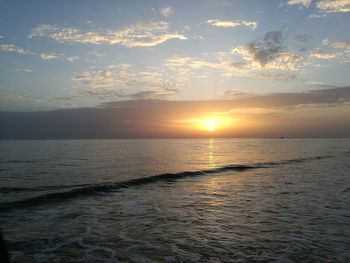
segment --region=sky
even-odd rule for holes
[[[84,138],[195,137],[217,136],[228,137],[350,137],[350,131],[350,0],[263,0],[115,1],[48,1],[0,0],[0,120],[3,124],[0,129],[0,138]]]

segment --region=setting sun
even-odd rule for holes
[[[216,130],[221,126],[219,125],[223,122],[222,121],[221,119],[210,118],[212,119],[207,119],[203,120],[203,126],[210,132],[212,132]]]
[[[190,131],[200,131],[200,134],[204,135],[208,133],[208,132],[211,133],[218,132],[217,134],[224,132],[230,129],[230,127],[232,124],[237,122],[237,120],[228,116],[224,116],[224,114],[214,114],[216,113],[209,115],[204,115],[203,117],[195,118],[180,120],[176,121],[177,125],[179,129],[186,129]]]
[[[211,132],[213,132],[219,129],[221,129],[228,125],[229,119],[221,117],[222,118],[218,118],[212,117],[214,118],[206,118],[201,120],[200,123],[201,127],[202,127],[208,131]]]

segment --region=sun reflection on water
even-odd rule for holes
[[[213,168],[216,167],[215,161],[214,158],[214,141],[211,137],[208,141],[208,161],[209,167]]]

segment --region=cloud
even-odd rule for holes
[[[333,59],[337,57],[337,54],[331,53],[325,53],[317,51],[315,52],[313,52],[309,54],[310,59],[311,58],[322,59]]]
[[[248,97],[252,95],[252,94],[246,91],[236,90],[228,90],[224,92],[225,96],[227,96],[235,98],[240,97],[245,97],[249,96]]]
[[[185,25],[183,29],[183,31],[187,31],[191,30],[191,27],[189,25]]]
[[[224,72],[225,70],[224,66],[220,61],[216,60],[211,60],[198,58],[194,57],[175,55],[167,58],[164,64],[167,68],[171,70],[171,75],[175,77],[179,82],[186,83],[192,79],[197,78],[203,78],[208,77],[208,74],[210,74],[210,71]],[[183,83],[182,86],[186,86]]]
[[[346,52],[350,52],[350,43],[348,42],[334,41],[326,39],[325,38],[322,42],[322,44],[326,45],[334,49],[340,49]]]
[[[30,69],[20,69],[16,68],[15,70],[18,72],[23,72],[30,73],[34,71]]]
[[[1,45],[0,46],[0,51],[9,52],[13,52],[22,54],[26,54],[30,53],[29,51],[15,45],[11,44],[3,44]]]
[[[157,99],[165,98],[172,95],[174,94],[171,92],[158,91],[154,91],[150,90],[152,91],[141,91],[133,93],[127,94],[125,97],[129,99],[136,100]]]
[[[52,39],[59,42],[69,42],[87,44],[99,44],[120,45],[130,47],[153,47],[173,39],[185,40],[187,39],[184,35],[169,31],[169,26],[168,22],[162,21],[148,21],[146,22],[139,22],[118,30],[109,30],[102,32],[83,32],[81,29],[72,27],[61,27],[53,25],[47,25],[43,24],[38,26],[31,31],[29,38],[40,37],[44,37]]]
[[[160,14],[165,17],[168,17],[172,15],[174,11],[172,7],[163,7],[165,8],[161,8],[159,11]]]
[[[251,43],[245,46],[240,46],[231,50],[231,54],[237,54],[243,57],[245,62],[250,62],[253,67],[258,67],[262,68],[266,66],[277,58],[281,55],[285,55],[284,50],[283,52],[282,33],[279,31],[272,31],[266,33],[263,39],[256,42]]]
[[[229,28],[240,26],[245,26],[249,27],[254,30],[257,26],[257,23],[253,21],[243,21],[239,20],[237,21],[223,20],[213,19],[211,20],[207,20],[207,23],[214,26],[218,27]]]
[[[310,35],[302,34],[299,34],[295,35],[295,40],[296,38],[297,42],[302,43],[306,43],[310,42],[311,38],[311,36]]]
[[[299,51],[299,52],[303,52],[311,48],[311,37],[310,35],[302,34],[297,34],[294,36],[295,42],[295,49]]]
[[[284,71],[286,72],[273,72],[263,71],[258,74],[257,73],[257,78],[263,80],[281,80],[279,81],[286,80],[292,80],[297,78],[295,74],[290,72]]]
[[[288,52],[284,46],[281,32],[277,31],[266,32],[263,38],[249,44],[235,47],[228,52],[218,52],[214,54],[214,59],[209,60],[209,58],[202,59],[193,57],[174,55],[167,59],[165,65],[174,71],[178,72],[178,76],[184,79],[201,75],[203,75],[203,71],[193,72],[196,70],[204,68],[221,72],[221,76],[236,76],[247,77],[257,79],[282,80],[295,79],[295,73],[298,70],[302,59],[298,55]]]
[[[322,0],[316,3],[316,7],[325,13],[345,13],[350,12],[350,0]]]
[[[86,54],[90,56],[94,56],[100,58],[105,56],[106,55],[99,52],[101,51],[95,50],[90,50],[92,51],[88,51]]]
[[[8,92],[0,92],[0,99],[18,100],[33,101],[31,102],[51,104],[59,107],[64,106],[73,106],[75,105],[71,102],[71,98],[65,97],[46,98],[44,97],[38,96],[22,95],[14,93]],[[33,72],[30,70],[19,70],[17,71],[28,72]]]
[[[216,62],[211,62],[204,60],[196,58],[190,57],[181,56],[177,55],[174,55],[169,58],[166,61],[165,65],[169,67],[175,68],[179,66],[187,66],[194,69],[199,69],[207,67],[208,68],[220,68],[220,65]]]
[[[219,6],[223,6],[227,7],[228,6],[233,6],[233,0],[214,0]]]
[[[237,76],[263,80],[292,80],[297,78],[297,74],[301,67],[307,65],[306,58],[288,50],[284,43],[283,34],[279,31],[270,31],[260,38],[253,42],[243,45],[237,46],[226,52],[217,52],[203,58],[180,56],[175,55],[167,59],[165,65],[175,71],[182,72],[182,75],[190,74],[189,79],[203,74],[203,70],[200,71],[196,69],[206,69],[205,74],[210,74],[210,70],[220,74],[225,77]],[[334,52],[314,52],[311,57],[326,58],[326,56],[331,57]]]
[[[66,58],[65,54],[61,53],[56,53],[52,52],[50,53],[40,53],[39,55],[41,59],[46,60],[52,60],[60,58],[64,58],[68,61],[72,63],[73,63],[79,59],[81,58],[78,56],[67,56]]]
[[[67,59],[67,61],[71,62],[72,63],[73,63],[77,60],[81,58],[78,56],[68,56]]]
[[[193,39],[197,39],[202,40],[204,39],[204,37],[200,35],[195,35],[197,36],[193,36]]]
[[[335,54],[341,63],[349,63],[350,61],[350,44],[349,42],[335,41],[327,39],[324,39],[322,42],[323,45],[327,46],[328,50],[330,51],[329,53]]]
[[[71,80],[75,81],[77,90],[80,95],[89,96],[96,96],[102,99],[107,99],[112,97],[119,98],[155,98],[172,96],[177,93],[180,86],[180,81],[169,78],[165,79],[157,69],[141,71],[133,71],[130,67],[130,65],[124,64],[113,65],[106,68],[90,70],[73,76]]]
[[[321,88],[325,88],[326,92],[328,90],[343,90],[344,88],[344,87],[339,85],[329,84],[324,82],[318,81],[309,80],[305,80],[305,83],[307,83],[320,88],[321,86]],[[319,91],[324,91],[323,89]]]
[[[244,75],[254,72],[261,72],[260,76],[263,78],[270,78],[275,74],[277,79],[287,78],[293,77],[293,75],[289,73],[298,69],[298,63],[301,58],[297,55],[286,51],[283,43],[282,34],[280,31],[270,31],[265,34],[265,36],[261,39],[244,46],[239,46],[232,49],[230,53],[233,55],[239,56],[243,59],[230,62],[234,73],[240,73]]]
[[[44,60],[49,60],[56,59],[60,57],[60,55],[55,53],[40,53],[40,58]]]
[[[312,2],[312,0],[288,0],[287,4],[290,5],[300,5],[304,7],[309,7]]]
[[[0,98],[6,99],[17,100],[29,100],[37,102],[41,102],[43,100],[39,97],[37,97],[25,95],[20,95],[13,93],[7,93],[1,92],[0,94]]]

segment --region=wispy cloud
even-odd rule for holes
[[[305,7],[309,7],[312,2],[312,0],[288,0],[287,4],[290,5],[299,5]]]
[[[67,59],[67,61],[71,62],[72,63],[73,63],[79,59],[81,58],[78,56],[68,56]]]
[[[225,7],[229,6],[233,6],[233,0],[213,0],[220,6],[225,6]]]
[[[201,58],[185,56],[178,55],[174,55],[165,60],[164,66],[173,73],[171,73],[178,81],[185,83],[196,78],[201,79],[206,78],[213,72],[219,73],[224,71],[224,65],[219,61],[215,58],[209,60],[209,58],[204,58],[206,59]]]
[[[20,95],[13,93],[9,93],[1,92],[0,94],[0,98],[4,98],[14,100],[29,100],[37,102],[42,102],[42,98],[33,96],[24,95]]]
[[[172,7],[165,7],[160,9],[159,8],[159,12],[162,16],[167,17],[171,16],[173,14],[174,10]]]
[[[317,8],[326,13],[345,13],[350,12],[350,0],[320,0],[320,1],[316,3]]]
[[[34,71],[30,69],[20,69],[16,68],[15,70],[18,72],[21,72],[30,73]]]
[[[4,99],[17,100],[31,101],[35,102],[40,103],[52,104],[56,106],[75,106],[75,104],[71,102],[71,98],[69,97],[61,97],[47,98],[39,96],[32,96],[28,95],[18,94],[11,92],[0,92],[0,98]]]
[[[173,39],[186,40],[187,38],[183,35],[176,32],[170,32],[168,22],[164,21],[149,21],[145,22],[139,22],[118,30],[109,30],[102,32],[93,32],[95,31],[83,32],[81,29],[73,27],[61,27],[54,25],[48,25],[42,24],[33,29],[28,38],[39,37],[44,37],[52,39],[59,42],[68,42],[88,44],[98,44],[121,45],[129,47],[153,47]]]
[[[342,50],[346,52],[350,52],[350,42],[335,41],[327,39],[324,39],[322,42],[322,44],[326,45],[334,49],[338,49]]]
[[[322,59],[333,59],[337,57],[337,54],[333,53],[328,53],[316,51],[317,52],[313,52],[309,54],[310,59],[311,58]]]
[[[160,91],[149,90],[151,91],[139,91],[137,92],[124,95],[122,97],[129,99],[136,100],[158,99],[162,99],[167,98],[175,94],[171,91],[164,91],[158,90]]]
[[[155,69],[153,70],[135,71],[130,68],[131,65],[121,64],[119,65],[113,65],[105,68],[92,70],[77,74],[72,77],[73,81],[75,81],[77,86],[77,90],[79,94],[87,96],[97,96],[101,98],[110,98],[112,97],[119,98],[164,97],[171,96],[177,93],[180,85],[177,80],[165,79],[159,71]]]
[[[211,62],[209,61],[196,58],[183,56],[175,55],[174,55],[167,59],[165,65],[169,67],[173,67],[174,68],[180,66],[187,66],[194,69],[199,69],[207,67],[208,68],[220,68],[221,66],[216,62]]]
[[[41,59],[45,60],[49,60],[56,59],[60,57],[60,54],[52,53],[40,53],[40,55],[39,55]]]
[[[7,52],[13,52],[23,54],[27,54],[31,53],[29,51],[22,48],[13,44],[3,44],[1,45],[0,46],[0,51]]]
[[[337,41],[326,39],[325,38],[322,42],[323,45],[327,47],[327,48],[330,52],[328,53],[332,53],[335,54],[341,63],[349,63],[350,61],[350,43],[348,42]]]
[[[241,20],[235,21],[228,20],[210,19],[212,20],[207,20],[207,23],[214,26],[218,27],[229,28],[241,26],[245,26],[249,27],[254,30],[257,26],[257,22],[251,21],[245,21]]]

